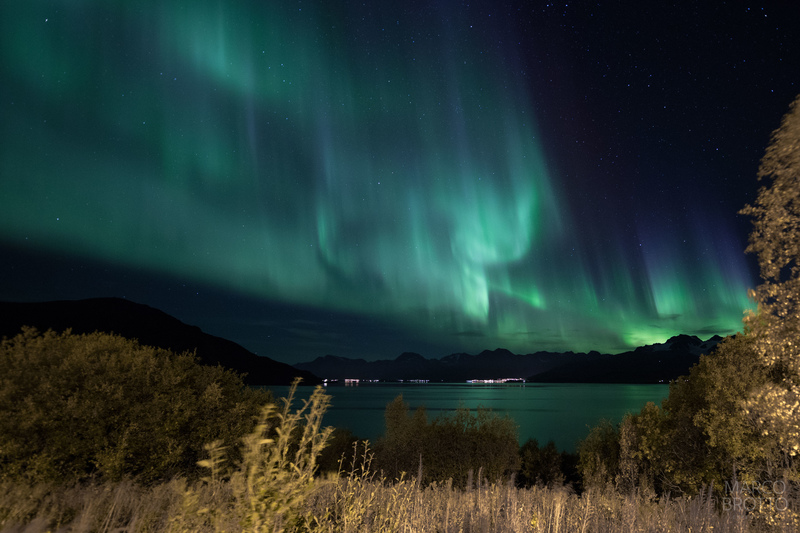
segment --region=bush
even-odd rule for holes
[[[401,478],[404,473],[409,474],[421,472],[421,481],[427,483],[452,479],[455,486],[465,486],[470,484],[472,479],[479,482],[478,476],[494,481],[513,474],[519,466],[517,427],[512,419],[494,414],[489,409],[479,408],[475,414],[464,408],[460,408],[450,416],[442,415],[429,422],[424,408],[417,409],[413,415],[409,415],[409,406],[399,396],[385,408],[386,434],[376,443],[375,456],[376,466],[391,479]]]
[[[358,443],[363,442],[347,428],[334,428],[329,437],[326,446],[321,452],[317,460],[319,474],[324,475],[328,473],[336,473],[353,463],[356,458]]]
[[[618,428],[609,420],[603,420],[592,429],[586,438],[578,444],[578,467],[585,487],[598,486],[603,486],[614,481],[619,468],[620,450],[620,437]]]
[[[222,455],[223,449],[219,441],[211,443],[205,447],[210,457],[198,464],[208,469],[210,475],[204,479],[213,494],[224,494],[224,502],[201,502],[203,495],[209,493],[200,486],[188,487],[183,494],[182,513],[173,519],[172,531],[197,531],[211,525],[217,531],[228,529],[223,525],[236,521],[243,531],[308,531],[317,518],[304,511],[306,501],[314,490],[317,461],[330,436],[332,428],[322,428],[322,419],[330,403],[330,398],[319,385],[300,409],[292,410],[294,396],[299,378],[293,384],[287,397],[283,399],[281,409],[273,404],[263,405],[256,429],[243,439],[244,449],[242,461],[236,464],[227,464]]]
[[[563,454],[559,453],[553,441],[549,441],[545,446],[540,448],[537,439],[529,439],[520,449],[520,457],[521,463],[518,481],[522,487],[541,486],[564,485],[565,479],[562,466],[563,462]]]
[[[49,331],[43,334],[25,327],[19,335],[0,344],[0,478],[34,481],[75,481],[98,475],[111,481],[133,476],[145,483],[177,474],[192,475],[197,471],[196,461],[203,455],[203,443],[219,440],[228,447],[227,454],[234,459],[240,439],[253,428],[261,406],[272,398],[268,393],[246,388],[239,375],[223,368],[199,365],[193,353],[176,354],[167,350],[140,345],[137,341],[106,333],[74,335],[69,331],[59,334]]]

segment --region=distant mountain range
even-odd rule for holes
[[[427,359],[419,354],[407,352],[392,360],[369,361],[329,355],[292,366],[252,353],[234,342],[202,332],[198,327],[188,325],[158,309],[119,298],[98,298],[85,300],[32,303],[0,302],[0,337],[12,337],[19,333],[23,325],[32,326],[42,331],[51,329],[60,332],[70,327],[74,333],[112,332],[127,338],[138,339],[141,344],[165,348],[178,352],[195,350],[202,364],[221,365],[247,375],[244,381],[250,385],[287,385],[297,376],[302,377],[304,385],[321,383],[321,379],[404,380],[424,380],[450,382],[461,382],[472,379],[520,378],[535,382],[618,383],[665,383],[687,374],[700,355],[713,349],[722,338],[717,335],[704,342],[696,336],[681,335],[670,338],[666,343],[644,346],[622,354],[538,352],[521,356],[504,349],[486,350],[476,355],[457,353],[437,359]]]
[[[416,353],[404,353],[393,360],[369,361],[329,355],[294,366],[299,369],[306,370],[326,379],[399,380],[420,380],[461,382],[472,379],[489,379],[522,378],[528,381],[547,383],[562,382],[585,383],[666,383],[688,373],[691,366],[697,363],[700,355],[711,351],[722,338],[716,335],[704,342],[696,336],[681,335],[670,338],[666,343],[645,346],[618,355],[604,354],[594,351],[587,353],[567,353],[539,352],[523,355],[515,354],[505,349],[487,350],[475,355],[459,353],[436,359],[428,359]]]
[[[119,298],[98,298],[85,300],[32,303],[0,302],[0,337],[12,337],[20,333],[22,326],[31,326],[43,331],[50,329],[59,332],[71,327],[73,333],[112,332],[127,338],[137,339],[141,344],[169,349],[178,353],[195,350],[202,364],[219,365],[246,374],[245,382],[250,385],[287,385],[297,376],[303,378],[303,384],[317,384],[322,381],[310,372],[294,368],[287,364],[254,354],[234,342],[204,333],[198,327],[188,325],[158,309]]]

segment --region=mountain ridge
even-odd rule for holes
[[[93,298],[81,300],[64,300],[44,302],[12,302],[0,301],[0,338],[5,337],[11,338],[20,333],[23,326],[30,326],[42,331],[50,329],[60,333],[69,328],[75,334],[90,333],[100,331],[138,340],[140,344],[169,349],[175,352],[195,351],[201,363],[209,365],[220,365],[246,375],[244,379],[245,383],[253,386],[290,384],[295,377],[301,377],[303,384],[318,384],[322,381],[313,374],[272,359],[254,354],[235,342],[205,333],[199,327],[183,323],[178,319],[158,309],[121,298]]]
[[[603,354],[597,351],[585,353],[541,351],[527,354],[516,354],[504,348],[484,350],[477,354],[457,353],[429,359],[415,353],[405,352],[396,358],[372,361],[329,355],[319,357],[311,361],[295,364],[295,368],[306,370],[327,379],[343,380],[352,379],[395,381],[399,380],[462,381],[473,379],[489,379],[522,378],[528,381],[545,383],[564,382],[589,383],[666,383],[688,373],[691,366],[697,363],[701,354],[710,352],[723,338],[716,335],[704,341],[697,337],[683,334],[672,337],[665,342],[642,346],[620,354]],[[415,363],[412,368],[408,363]]]

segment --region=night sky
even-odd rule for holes
[[[705,338],[739,331],[748,289],[758,282],[754,260],[743,253],[751,224],[736,212],[756,197],[758,161],[800,87],[800,2],[489,2],[208,0],[64,1],[7,0],[0,9],[0,300],[34,301],[117,295],[155,307],[265,356],[292,363],[328,354],[376,359],[414,350],[428,357],[503,347],[522,354],[540,350],[620,352],[684,332]]]

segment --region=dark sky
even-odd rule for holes
[[[800,2],[783,2],[396,2],[211,0],[65,1],[1,2],[0,8],[0,299],[32,301],[118,295],[159,309],[278,361],[297,362],[328,354],[375,359],[414,350],[428,357],[503,347],[522,354],[541,350],[618,352],[683,333],[706,337],[736,332],[758,273],[744,252],[750,222],[736,212],[756,196],[758,161],[800,87]]]

